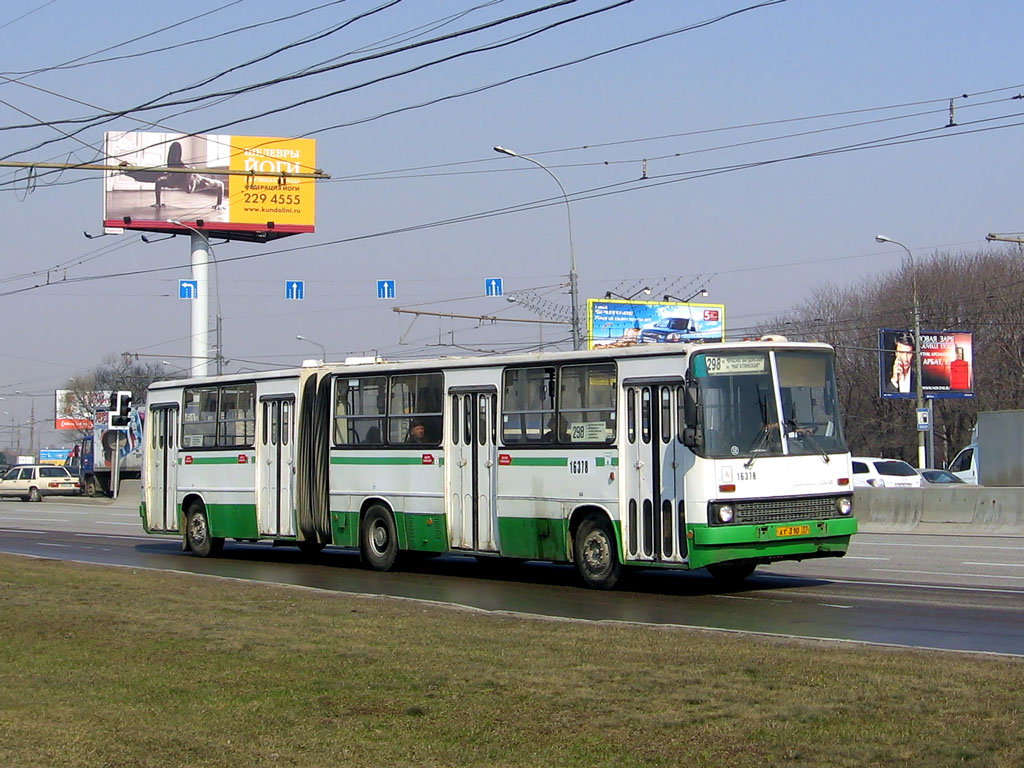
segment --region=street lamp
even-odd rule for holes
[[[302,335],[296,335],[296,339],[307,342],[319,347],[322,353],[321,363],[326,363],[326,351],[324,346],[318,342],[310,339]]]
[[[571,310],[571,323],[573,346],[574,351],[582,348],[582,341],[579,326],[579,311],[578,280],[573,241],[571,210],[570,201],[564,187],[558,178],[546,165],[535,159],[499,145],[493,148],[496,152],[523,159],[536,165],[546,172],[558,185],[561,191],[565,202],[567,214],[570,261],[569,281]]]
[[[205,233],[196,228],[177,219],[168,219],[168,223],[188,229],[191,233],[191,260],[192,274],[197,284],[197,294],[192,303],[191,322],[191,365],[190,376],[208,376],[209,351],[208,346],[208,264],[207,253],[212,259],[217,270],[217,260],[211,243]],[[221,374],[223,367],[222,342],[221,336],[222,324],[219,290],[219,270],[218,268],[216,288],[217,314],[216,320],[217,374]]]
[[[880,243],[890,243],[899,246],[907,253],[912,273],[912,290],[915,349],[915,391],[917,413],[921,412],[925,407],[923,392],[922,367],[922,350],[920,328],[920,310],[919,305],[917,273],[913,255],[909,248],[902,243],[882,235],[877,235],[875,239]],[[918,455],[919,467],[923,469],[928,466],[926,452],[925,431],[918,429]],[[928,426],[928,433],[932,430],[931,420],[929,417]]]
[[[702,288],[692,295],[685,299],[681,299],[675,296],[667,294],[663,295],[663,301],[667,302],[671,300],[677,301],[683,303],[687,303],[699,296],[704,297],[708,297],[708,291],[706,288]]]
[[[606,291],[605,295],[605,299],[611,299],[613,296],[627,301],[631,301],[641,294],[650,295],[651,291],[651,287],[645,287],[628,296],[623,296],[617,293],[610,291]]]

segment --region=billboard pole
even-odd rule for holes
[[[916,409],[919,414],[925,408],[922,374],[922,357],[923,353],[920,326],[920,307],[919,302],[917,272],[913,254],[906,245],[883,235],[876,235],[876,241],[882,243],[889,243],[900,246],[908,255],[912,277],[912,292],[915,348],[914,352]],[[928,441],[931,441],[933,428],[930,419],[926,430],[918,429],[918,466],[923,469],[928,467],[925,430],[928,432]]]

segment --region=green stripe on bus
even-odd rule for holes
[[[387,457],[353,456],[331,457],[331,464],[348,465],[422,465],[423,461],[420,455],[415,456]]]
[[[528,457],[516,456],[512,458],[511,466],[568,466],[568,458],[564,457]]]
[[[603,467],[607,462],[612,466],[618,466],[618,457],[612,457],[609,461],[602,457],[596,457],[595,462],[597,467]]]

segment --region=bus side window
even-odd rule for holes
[[[504,372],[502,426],[502,441],[506,444],[538,444],[555,442],[555,400],[554,396],[555,368],[551,366],[538,367],[510,368]]]

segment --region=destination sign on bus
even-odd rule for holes
[[[717,375],[757,374],[764,373],[767,369],[767,358],[763,355],[704,355],[707,373],[712,376]]]

